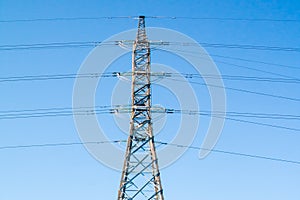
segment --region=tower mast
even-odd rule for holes
[[[132,62],[132,83],[131,92],[132,98],[130,126],[130,133],[128,138],[125,157],[118,195],[118,200],[136,200],[140,199],[155,200],[164,200],[157,157],[155,148],[152,124],[151,111],[151,84],[150,75],[151,71],[150,62],[150,44],[147,38],[145,26],[145,16],[139,16],[138,21],[138,29],[136,38],[133,45]]]

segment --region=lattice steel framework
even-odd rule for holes
[[[140,16],[138,20],[138,30],[136,39],[133,45],[132,64],[132,102],[130,128],[130,134],[128,138],[127,145],[120,186],[118,193],[118,200],[138,200],[143,199],[154,200],[164,200],[157,157],[155,148],[151,116],[151,85],[150,74],[151,70],[150,65],[150,44],[146,36],[145,23],[145,16]]]

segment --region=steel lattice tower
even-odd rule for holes
[[[155,147],[152,127],[151,110],[151,85],[150,74],[151,70],[150,65],[150,44],[147,38],[145,27],[145,16],[140,16],[138,20],[138,29],[136,39],[133,45],[132,62],[132,105],[131,110],[130,133],[128,138],[127,145],[120,186],[118,193],[118,200],[137,200],[141,199],[154,200],[164,200],[157,157]]]

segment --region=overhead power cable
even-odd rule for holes
[[[131,106],[127,105],[111,105],[111,106],[79,107],[62,107],[44,108],[32,109],[10,110],[0,110],[0,117],[31,115],[53,114],[68,113],[74,113],[97,114],[97,112],[105,112],[113,114],[126,113],[130,113],[132,108]],[[228,111],[224,112],[218,111],[211,112],[213,111],[200,110],[202,111],[194,110],[186,110],[155,107],[152,107],[152,112],[157,113],[167,113],[169,114],[174,113],[178,113],[192,115],[204,115],[226,117],[224,116],[236,117],[240,117],[261,119],[296,120],[300,120],[300,115],[276,113],[267,113],[245,112]]]
[[[146,18],[151,19],[157,19],[178,20],[187,20],[208,21],[231,21],[235,22],[238,21],[259,22],[273,22],[296,23],[300,22],[300,20],[298,19],[283,19],[261,18],[251,18],[229,17],[202,17],[180,16],[145,16]],[[48,22],[61,21],[77,21],[98,20],[103,20],[124,19],[136,19],[139,17],[137,16],[99,16],[97,17],[66,17],[46,18],[16,19],[12,19],[0,20],[0,24],[1,23],[32,22],[45,22],[50,21]]]
[[[121,114],[123,113],[128,114],[132,111],[130,106],[114,105],[116,106],[96,106],[95,108],[91,107],[74,108],[68,107],[57,108],[41,109],[22,110],[0,111],[0,120],[24,119],[31,118],[58,117],[64,117],[76,115],[88,116],[89,115],[115,114]],[[154,107],[153,113],[165,113],[169,114],[178,113],[190,115],[196,115],[208,117],[219,118],[242,123],[245,123],[274,128],[287,130],[292,131],[300,132],[300,129],[286,126],[282,126],[277,123],[275,124],[253,121],[248,120],[250,119],[254,119],[285,120],[300,120],[300,116],[298,115],[287,114],[265,113],[257,113],[235,112],[231,111],[226,113],[218,112],[205,111],[189,110],[167,109],[155,109]]]
[[[171,73],[165,72],[163,73],[152,73],[151,76],[154,77],[158,77],[162,78],[167,77],[179,77],[183,76],[189,79],[195,78],[216,79],[221,79],[231,81],[241,81],[262,82],[287,83],[298,84],[300,83],[300,79],[292,78],[276,78],[266,77],[252,76],[230,75],[221,75],[221,76],[205,74],[203,75],[191,73]],[[105,73],[95,73],[73,74],[52,74],[30,75],[18,76],[4,77],[0,77],[0,82],[9,82],[30,81],[34,81],[55,80],[71,79],[80,78],[104,78],[108,77],[127,76],[131,76],[131,73],[127,72],[128,73],[118,72],[107,72]]]
[[[244,112],[228,111],[224,112],[218,111],[205,111],[190,110],[166,109],[166,112],[169,113],[179,113],[191,115],[202,115],[215,116],[224,117],[228,116],[233,117],[240,117],[251,118],[262,119],[266,119],[291,120],[300,120],[300,115],[287,114],[269,113],[262,113]]]
[[[200,17],[182,16],[146,16],[146,18],[161,19],[181,20],[197,20],[202,21],[200,20],[217,21],[240,21],[259,22],[296,22],[296,23],[300,22],[300,19],[280,19],[262,18],[248,18],[230,17]]]
[[[118,72],[111,73],[101,73],[75,74],[66,74],[46,75],[26,76],[4,77],[0,78],[0,83],[3,82],[30,81],[51,80],[55,80],[75,78],[86,78],[109,77],[113,77],[122,76],[122,73]],[[231,90],[233,91],[246,93],[275,98],[283,99],[293,101],[300,101],[300,99],[281,95],[269,94],[264,92],[260,92],[249,90],[237,88],[229,87],[225,87],[211,84],[207,84],[203,82],[189,81],[189,83],[208,87],[207,86],[219,88],[223,88],[227,90]],[[294,83],[299,84],[300,80],[296,79],[285,79],[263,78],[258,77],[236,76],[224,75],[223,79],[227,80],[246,81],[260,81],[271,82],[290,83]],[[222,79],[222,77],[209,75],[205,75],[202,77],[197,74],[182,74],[187,78],[194,78],[198,77],[199,78]],[[180,82],[185,82],[185,81],[172,78],[172,76],[177,76],[181,74],[173,73],[166,73],[164,74],[157,74],[155,75],[166,78],[169,80]],[[127,73],[127,77],[128,75],[131,73]]]
[[[102,77],[100,78],[111,77],[115,77],[117,76],[116,73],[112,73],[106,72],[108,73],[93,73],[75,74],[52,74],[34,75],[15,76],[7,77],[0,77],[0,83],[3,82],[9,82],[28,81],[34,81],[53,80],[69,79],[80,78],[97,78]]]
[[[221,150],[219,149],[208,149],[194,146],[190,146],[172,143],[159,141],[155,141],[156,145],[157,144],[168,146],[173,146],[179,148],[186,148],[196,150],[203,150],[210,151],[214,153],[226,154],[231,155],[243,157],[253,158],[265,160],[287,163],[300,165],[300,161],[296,160],[291,160],[285,159],[266,156],[262,156],[253,154],[247,154],[238,152]],[[111,141],[103,141],[81,142],[76,142],[54,143],[36,144],[20,145],[0,146],[0,150],[24,149],[29,148],[38,148],[59,147],[75,146],[82,145],[98,145],[105,144],[109,143],[114,144],[126,143],[126,140],[113,140]]]
[[[1,111],[0,114],[0,120],[17,119],[33,118],[52,117],[60,117],[76,115],[92,115],[109,114],[113,114],[114,110],[105,106],[101,106],[97,108],[89,108],[91,109],[85,108],[86,109],[78,108],[68,108],[64,109],[64,108],[43,109],[39,109],[28,111]]]
[[[231,67],[235,67],[243,69],[249,70],[266,74],[268,74],[280,77],[298,80],[300,80],[299,78],[288,75],[283,74],[274,72],[270,70],[265,70],[263,66],[259,66],[259,68],[251,67],[243,65],[233,63],[216,59],[212,59],[215,63],[219,63],[227,65]],[[241,61],[251,62],[256,63],[260,63],[266,65],[270,65],[277,66],[294,69],[299,70],[300,68],[295,66],[285,65],[273,63],[258,61],[255,60],[241,59],[234,57],[224,56],[213,54],[211,54],[211,56]],[[202,54],[198,52],[190,50],[186,50],[170,48],[164,47],[163,50],[173,52],[183,53],[196,58],[206,60],[210,60],[210,58],[206,55],[208,54]],[[160,49],[156,49],[154,50],[158,50]]]
[[[111,73],[98,73],[76,74],[64,74],[46,75],[26,76],[4,77],[0,77],[0,82],[7,82],[28,81],[52,80],[70,79],[73,78],[88,78],[109,77],[113,77],[122,76],[122,73],[118,72]],[[198,85],[214,87],[219,88],[223,88],[229,90],[246,93],[275,98],[283,99],[293,101],[300,101],[300,99],[297,98],[280,95],[269,94],[264,92],[260,92],[249,90],[237,88],[229,87],[225,87],[211,84],[207,84],[203,82],[189,81],[189,83]],[[296,79],[285,79],[263,78],[258,77],[236,76],[224,75],[223,79],[227,80],[246,81],[262,81],[269,82],[292,83],[296,83],[296,84],[300,83],[300,80]],[[218,79],[222,79],[222,77],[210,75],[205,75],[202,77],[197,74],[182,74],[187,78],[201,78]],[[172,78],[172,76],[177,76],[181,74],[173,73],[166,73],[164,74],[153,74],[153,75],[166,78],[169,80],[180,82],[185,82],[185,81]],[[128,75],[131,73],[127,73],[127,77]]]
[[[256,63],[266,65],[276,66],[288,68],[300,70],[300,67],[288,65],[281,64],[277,63],[273,63],[269,62],[256,60],[250,59],[240,58],[236,57],[228,56],[213,54],[209,54],[210,56],[215,57],[223,58],[227,59],[243,61],[245,62]]]
[[[283,119],[290,120],[299,120],[300,118],[296,115],[292,116],[285,115],[285,116],[278,114],[265,114],[267,115],[260,113],[246,113],[230,112],[226,113],[202,111],[184,110],[176,110],[170,109],[165,112],[170,113],[179,113],[191,115],[196,115],[210,117],[215,118],[219,118],[237,122],[244,123],[252,124],[262,126],[274,128],[287,130],[292,131],[300,132],[300,129],[286,126],[282,126],[278,124],[273,124],[261,122],[253,121],[248,120],[250,118],[255,119],[276,119],[285,120]],[[243,118],[248,118],[247,120]]]
[[[292,78],[276,78],[266,77],[252,76],[234,75],[219,75],[221,76],[213,75],[206,75],[194,74],[184,73],[177,76],[183,76],[186,78],[193,79],[191,78],[210,79],[219,79],[231,81],[242,81],[259,82],[263,82],[282,83],[292,83],[296,84],[300,83],[300,79]],[[175,76],[176,78],[176,74],[171,74],[171,76]]]
[[[258,155],[241,153],[239,152],[227,151],[216,149],[209,149],[193,146],[188,146],[179,144],[163,142],[159,141],[157,141],[155,142],[162,145],[171,146],[172,146],[180,148],[185,148],[197,150],[201,150],[210,151],[212,152],[225,154],[239,156],[253,158],[268,160],[280,162],[290,163],[299,165],[300,163],[300,161],[294,160],[290,160],[278,158],[273,157],[263,156]]]
[[[121,19],[134,19],[137,17],[133,16],[103,16],[101,17],[66,17],[48,18],[41,18],[23,19],[14,19],[0,20],[0,23],[7,23],[24,22],[43,22],[50,21],[48,22],[57,21],[73,21],[90,20],[104,20]]]
[[[289,68],[297,70],[300,70],[300,67],[275,63],[266,62],[255,60],[246,59],[234,57],[220,55],[214,54],[209,54],[209,56],[216,57],[240,61],[242,61],[254,63],[258,63],[266,65],[278,66],[280,67]],[[235,67],[242,68],[250,70],[268,74],[274,75],[287,78],[296,78],[294,77],[293,77],[277,73],[266,70],[262,70],[265,68],[260,66],[259,69],[251,67],[233,63],[216,59],[213,59],[214,62],[219,63],[220,63]],[[177,52],[181,53],[182,52],[191,56],[201,59],[208,60],[206,53],[205,55],[198,52],[193,51],[189,51],[180,49],[173,49],[164,48],[165,50],[173,52]]]
[[[300,79],[291,76],[278,73],[267,70],[262,69],[263,67],[256,68],[242,65],[229,62],[225,62],[221,60],[215,59],[213,60],[215,63],[219,63],[227,65],[231,67],[235,67],[253,71],[259,72],[261,73],[273,75],[281,77],[295,79],[300,80]],[[164,48],[164,50],[183,53],[196,58],[205,60],[209,60],[210,59],[206,56],[207,55],[203,56],[197,52],[193,51],[189,51],[180,49],[172,49]],[[283,66],[286,67],[296,69],[300,69],[300,68],[293,66]],[[219,57],[229,58],[233,59],[233,58],[225,56],[214,55],[214,56]],[[252,60],[250,60],[253,62],[256,62]],[[274,66],[277,64],[273,64]],[[282,65],[278,65],[276,66],[280,66]],[[237,58],[236,60],[238,60]]]
[[[287,47],[273,46],[259,45],[241,44],[231,44],[213,43],[199,42],[200,45],[204,47],[219,48],[227,48],[236,49],[255,50],[259,50],[278,51],[292,51],[299,52],[300,50],[300,48],[296,47]],[[169,45],[186,46],[194,46],[199,45],[195,43],[191,43],[173,42],[165,42],[165,45]]]
[[[58,143],[54,143],[38,144],[20,145],[2,146],[0,146],[0,150],[11,149],[18,149],[27,148],[44,147],[52,147],[65,146],[69,146],[89,144],[98,144],[113,143],[117,143],[126,142],[126,140],[115,140],[111,141],[107,141],[91,142],[74,142]]]
[[[28,50],[33,49],[31,50],[42,49],[48,49],[67,48],[86,48],[95,47],[101,43],[102,43],[101,45],[116,45],[113,43],[108,43],[104,44],[105,43],[99,42],[54,42],[50,43],[44,43],[26,44],[16,44],[4,45],[0,45],[0,50],[6,51],[17,50]]]
[[[240,92],[252,94],[263,96],[264,96],[281,99],[293,101],[299,102],[300,100],[299,98],[290,97],[281,95],[267,94],[269,93],[253,91],[239,88],[235,88],[231,87],[221,86],[212,84],[202,83],[204,82],[189,81],[189,83],[203,86],[210,87],[220,88],[222,89]],[[166,77],[170,80],[176,81],[179,82],[185,82],[184,80],[180,80],[172,78]]]
[[[122,41],[112,41],[107,42],[97,41],[87,41],[85,42],[57,42],[51,43],[29,44],[18,44],[4,45],[0,45],[0,51],[23,50],[45,49],[68,48],[74,48],[95,47],[100,45],[120,45],[120,42],[122,43]],[[261,45],[239,44],[231,44],[213,43],[199,42],[200,45],[204,47],[213,48],[226,48],[235,49],[254,50],[258,50],[279,51],[296,52],[300,52],[300,48],[296,47],[289,47],[271,46]],[[197,45],[194,43],[171,42],[166,41],[162,41],[159,45],[169,45],[182,46]],[[126,41],[127,43],[131,41]]]
[[[107,42],[103,44],[104,43],[98,42],[72,42],[60,43],[56,43],[26,44],[6,45],[0,45],[0,50],[18,50],[35,48],[37,49],[50,48],[71,47],[71,48],[76,47],[94,47],[100,45],[98,44],[105,45],[119,45],[123,42],[121,41],[117,41],[113,42]],[[267,65],[277,66],[295,69],[300,69],[300,67],[293,66],[276,63],[273,63],[262,61],[247,59],[221,55],[214,54],[210,54],[210,56],[217,57],[234,60],[256,63]],[[199,56],[199,52],[195,52],[189,51],[189,52],[178,49],[176,50],[178,51],[188,53],[193,53],[194,55]],[[174,51],[173,47],[171,51]],[[161,43],[164,44],[164,42]]]

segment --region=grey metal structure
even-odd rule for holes
[[[152,200],[164,200],[157,157],[155,147],[152,127],[151,110],[151,85],[150,74],[151,70],[150,65],[150,44],[146,36],[145,21],[145,17],[141,15],[138,19],[138,30],[136,39],[133,45],[132,64],[132,105],[131,110],[130,133],[128,140],[120,185],[118,193],[118,200],[138,200],[143,199]]]

